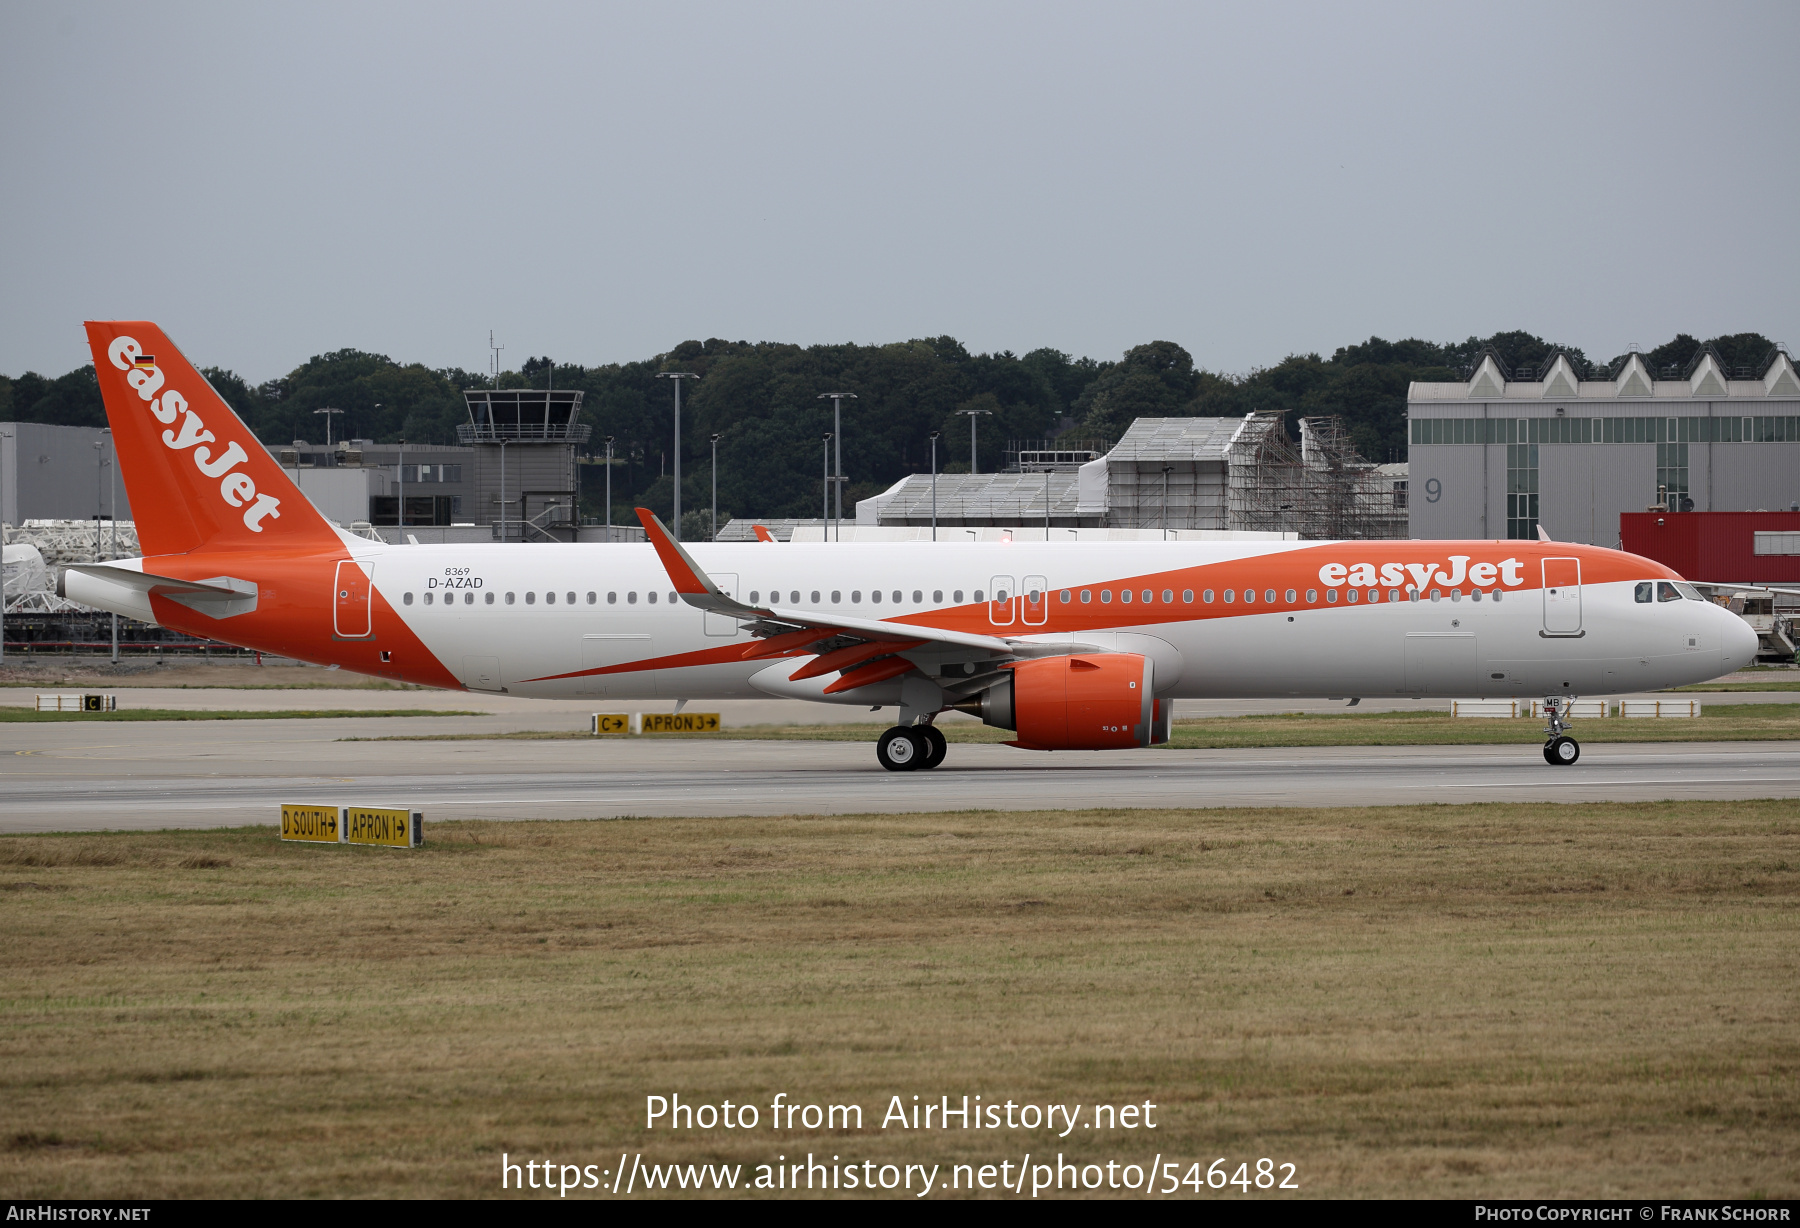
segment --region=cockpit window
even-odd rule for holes
[[[1684,582],[1676,582],[1676,588],[1686,600],[1705,602],[1705,598],[1691,585]]]
[[[1642,604],[1652,603],[1653,599],[1654,583],[1646,581],[1637,583],[1635,587],[1635,602]]]
[[[1658,581],[1658,602],[1665,602],[1677,601],[1682,599],[1682,595],[1673,583],[1666,581]]]

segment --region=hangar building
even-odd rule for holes
[[[1513,372],[1490,351],[1464,382],[1415,382],[1409,388],[1410,536],[1417,538],[1535,538],[1540,525],[1554,539],[1616,547],[1621,543],[1621,514],[1655,508],[1667,511],[1783,511],[1800,504],[1800,375],[1786,350],[1777,348],[1755,367],[1730,367],[1707,345],[1684,367],[1652,370],[1637,352],[1606,366],[1578,367],[1560,352],[1534,370]]]

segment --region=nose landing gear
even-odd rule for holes
[[[1568,715],[1574,696],[1549,696],[1544,700],[1546,719],[1545,735],[1546,740],[1543,750],[1545,761],[1552,766],[1568,766],[1577,762],[1580,754],[1579,743],[1565,732],[1569,727]]]
[[[883,733],[877,741],[877,757],[882,767],[890,771],[930,770],[942,763],[947,753],[947,742],[943,734],[930,724],[910,726],[894,726]]]

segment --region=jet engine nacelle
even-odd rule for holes
[[[1027,660],[1005,667],[1010,676],[989,689],[976,702],[958,707],[979,714],[987,725],[1016,730],[1020,738],[1012,745],[1041,750],[1097,750],[1145,747],[1168,740],[1172,702],[1153,698],[1153,662],[1139,653],[1085,654]]]

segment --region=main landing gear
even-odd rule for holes
[[[1569,728],[1568,713],[1574,697],[1551,696],[1545,698],[1546,725],[1545,729],[1546,741],[1543,750],[1545,761],[1552,766],[1567,766],[1576,763],[1580,754],[1579,743],[1565,732]]]
[[[895,726],[884,732],[877,741],[877,756],[881,766],[890,771],[906,771],[935,768],[944,761],[947,751],[947,742],[943,734],[930,724],[909,726]]]

